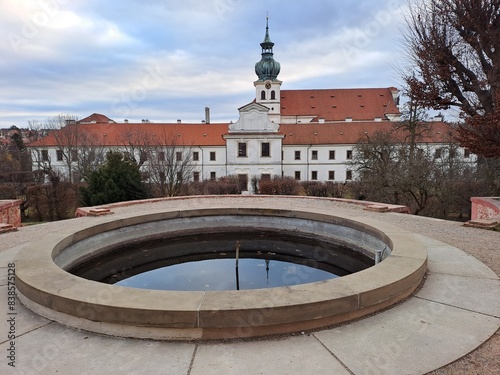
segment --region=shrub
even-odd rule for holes
[[[26,212],[27,216],[37,221],[51,221],[67,219],[73,217],[78,204],[78,197],[75,185],[67,182],[58,182],[54,184],[36,185],[28,187],[26,193],[27,197]]]
[[[259,185],[259,193],[263,195],[305,195],[305,190],[298,181],[291,177],[274,177],[273,179],[267,180],[260,180]]]
[[[241,194],[241,190],[240,188],[238,178],[230,176],[228,177],[222,177],[216,180],[207,180],[200,182],[193,182],[190,186],[189,190],[189,194],[196,195],[226,195]]]
[[[98,169],[90,173],[86,187],[81,188],[82,198],[82,204],[86,206],[92,206],[124,201],[143,199],[148,197],[147,189],[142,180],[142,176],[138,165],[132,160],[119,152],[108,152],[107,157],[107,161]]]

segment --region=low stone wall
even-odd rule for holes
[[[20,204],[23,202],[20,200],[0,200],[0,224],[9,224],[15,227],[21,227],[21,219]]]
[[[500,197],[471,197],[472,207],[471,220],[482,220],[496,218],[500,217]]]

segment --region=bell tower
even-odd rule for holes
[[[269,34],[269,27],[268,16],[266,19],[266,31],[264,41],[260,44],[262,49],[261,60],[255,64],[255,72],[259,79],[253,83],[256,89],[256,102],[269,108],[269,120],[279,125],[281,119],[280,112],[280,90],[282,82],[277,79],[277,77],[280,71],[280,63],[274,60],[273,48],[274,44],[271,40]]]

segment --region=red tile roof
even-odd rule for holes
[[[77,122],[81,124],[90,123],[110,123],[115,122],[115,121],[102,114],[94,113],[93,114],[83,119],[78,120]]]
[[[320,124],[316,123],[310,124],[284,124],[280,126],[280,132],[286,135],[283,141],[283,145],[307,145],[314,144],[318,145],[331,144],[356,144],[363,136],[371,136],[378,131],[389,131],[393,129],[395,125],[399,125],[402,123],[388,122],[375,122],[350,122],[328,123]],[[441,122],[429,123],[430,127],[429,131],[425,133],[423,138],[418,142],[429,143],[435,143],[446,142],[449,138],[449,134],[452,129],[449,124]]]
[[[189,124],[141,123],[104,123],[96,124],[81,124],[67,125],[58,132],[68,132],[77,131],[89,136],[93,143],[108,146],[122,146],[127,144],[127,137],[138,143],[147,139],[158,144],[170,144],[200,146],[224,146],[225,142],[221,135],[228,133],[228,123],[220,124]],[[29,145],[31,147],[44,147],[56,146],[58,142],[55,134],[52,133],[47,136]],[[64,139],[64,137],[59,137],[59,139]]]
[[[58,132],[70,132],[77,127],[79,127],[77,131],[87,135],[97,144],[109,146],[122,146],[127,144],[127,137],[138,144],[146,139],[150,142],[158,144],[173,144],[191,146],[225,146],[225,142],[222,136],[228,133],[228,123],[217,124],[191,124],[139,123],[107,123],[103,124],[90,124],[68,125]],[[377,131],[388,131],[400,123],[388,122],[370,122],[351,122],[299,124],[280,124],[280,133],[285,135],[283,145],[338,144],[355,144],[364,134],[371,136]],[[446,141],[451,128],[447,123],[437,122],[432,124],[431,129],[421,142],[434,143]],[[30,144],[29,147],[46,147],[57,146],[58,141],[53,131],[47,136]]]
[[[355,121],[372,121],[376,118],[380,118],[385,119],[385,114],[399,114],[400,112],[395,103],[391,93],[398,90],[394,88],[370,88],[366,89],[325,89],[303,90],[281,90],[281,116],[313,116],[319,118],[323,118],[327,121],[344,121],[347,117],[351,117]]]

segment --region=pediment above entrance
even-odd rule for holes
[[[270,121],[268,116],[269,108],[263,105],[253,102],[239,108],[240,118],[234,123],[229,125],[229,133],[235,132],[242,133],[248,132],[249,133],[271,133],[279,131],[279,124],[276,124]]]

